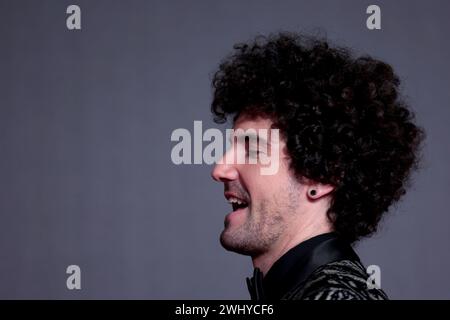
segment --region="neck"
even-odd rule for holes
[[[322,223],[320,224],[312,223],[306,226],[298,228],[291,228],[290,232],[285,233],[284,237],[279,239],[268,251],[256,256],[252,256],[252,260],[254,268],[259,268],[263,274],[265,276],[275,262],[280,258],[288,251],[300,243],[318,235],[333,231],[330,223]]]

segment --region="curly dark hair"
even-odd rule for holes
[[[299,179],[307,178],[316,182],[334,185],[334,189],[327,214],[336,232],[349,241],[354,242],[375,232],[382,216],[404,193],[412,169],[417,168],[419,149],[424,136],[423,130],[414,123],[414,116],[399,94],[399,79],[390,65],[369,56],[355,57],[348,48],[331,46],[326,39],[295,33],[282,32],[274,35],[260,36],[248,43],[235,44],[233,53],[222,61],[213,78],[213,99],[211,107],[216,123],[224,123],[230,115],[236,120],[240,114],[270,117],[286,142],[287,151],[291,159],[291,168]]]

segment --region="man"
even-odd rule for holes
[[[368,274],[350,245],[358,240],[375,232],[381,217],[405,192],[405,185],[412,169],[416,167],[418,150],[424,133],[414,123],[412,113],[398,95],[399,80],[389,65],[369,57],[354,58],[348,49],[331,47],[327,41],[290,33],[282,33],[277,35],[256,38],[253,42],[235,45],[235,52],[223,61],[214,76],[212,109],[216,122],[224,122],[229,116],[233,117],[235,130],[278,129],[280,134],[277,172],[270,175],[261,174],[262,163],[223,161],[217,162],[211,177],[224,184],[226,199],[232,204],[233,212],[227,215],[220,241],[225,249],[250,256],[255,268],[254,277],[247,282],[252,299],[388,299],[384,292],[367,284]],[[239,148],[243,149],[247,160],[253,157],[270,156],[271,149],[233,136],[231,147],[223,158],[235,159]]]

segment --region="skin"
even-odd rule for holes
[[[332,231],[333,227],[326,214],[330,202],[330,194],[333,190],[333,186],[315,183],[305,178],[300,182],[289,167],[290,158],[285,147],[285,141],[280,137],[279,146],[280,153],[279,160],[279,169],[275,175],[262,175],[260,169],[263,164],[259,163],[253,164],[245,163],[241,164],[224,161],[217,163],[211,174],[213,179],[224,184],[224,194],[226,198],[233,197],[238,198],[246,202],[248,206],[228,214],[225,218],[225,226],[220,236],[221,245],[227,250],[250,256],[254,267],[258,267],[265,275],[273,264],[286,252],[300,243],[317,235]],[[241,115],[235,120],[234,129],[271,129],[273,122],[267,117],[251,117],[247,115]],[[236,140],[224,156],[234,158],[238,147]],[[259,150],[257,145],[247,147],[249,152]],[[309,193],[311,188],[317,192],[313,197]],[[270,154],[270,146],[266,150]],[[250,156],[255,154],[250,152]]]

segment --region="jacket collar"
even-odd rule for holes
[[[251,279],[247,278],[247,284],[252,300],[280,300],[284,295],[304,281],[319,267],[329,263],[341,260],[353,260],[359,261],[358,255],[354,252],[350,244],[339,238],[336,233],[332,232],[319,235],[302,242],[288,251],[274,263],[264,278],[258,268],[255,268],[254,275]]]

